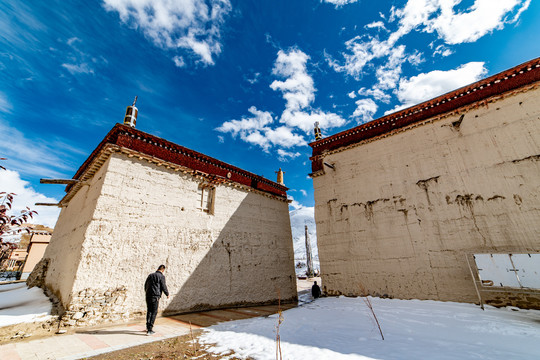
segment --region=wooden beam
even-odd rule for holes
[[[79,182],[79,180],[75,179],[40,179],[40,183],[43,184],[62,184],[69,185],[74,184]]]
[[[61,206],[60,203],[35,203],[35,206],[54,206],[59,207]]]

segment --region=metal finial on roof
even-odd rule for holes
[[[136,95],[132,105],[127,107],[126,112],[123,123],[134,128],[135,128],[137,119],[138,111],[137,107],[135,105],[137,101],[138,97]]]
[[[314,124],[314,126],[315,140],[317,141],[323,138],[322,137],[321,131],[319,127],[319,123],[317,120]]]

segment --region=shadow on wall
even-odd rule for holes
[[[297,301],[296,282],[294,270],[294,257],[288,207],[286,203],[270,200],[254,193],[249,193],[217,234],[208,229],[189,228],[179,229],[174,249],[170,249],[166,260],[168,285],[172,299],[166,303],[163,313],[170,314],[220,308],[277,303],[279,297],[283,303]],[[205,214],[209,225],[219,220],[219,216]],[[182,284],[180,289],[172,288],[173,283]],[[215,211],[220,210],[218,203]]]

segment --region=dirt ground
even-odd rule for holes
[[[84,359],[99,360],[158,360],[189,359],[208,360],[221,359],[222,356],[211,354],[204,350],[209,346],[199,344],[197,339],[202,330],[194,330],[193,333],[182,336],[154,342],[145,344],[108,353]],[[233,356],[227,358],[233,360],[240,360],[240,358],[234,357],[234,353],[231,353],[222,355]]]

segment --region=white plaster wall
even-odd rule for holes
[[[82,246],[80,263],[72,290],[74,294],[89,288],[96,292],[123,287],[127,288],[126,299],[121,311],[130,312],[146,311],[143,284],[148,274],[162,264],[167,266],[165,273],[171,297],[161,302],[160,309],[175,312],[245,303],[261,303],[277,299],[277,288],[281,293],[282,300],[296,298],[292,239],[287,203],[258,194],[223,185],[217,185],[214,216],[198,209],[200,200],[197,189],[201,180],[145,161],[119,154],[113,154],[106,165],[107,169],[102,190]]]
[[[540,252],[540,123],[540,89],[516,95],[467,111],[459,127],[451,125],[460,119],[457,115],[326,156],[323,161],[335,164],[335,171],[325,168],[326,174],[314,178],[315,198],[315,211],[322,282],[330,293],[359,294],[361,285],[371,294],[407,298],[434,299],[472,302],[478,300],[464,255],[485,252]]]
[[[81,247],[86,235],[87,229],[93,217],[94,212],[97,200],[100,194],[104,179],[104,175],[107,163],[91,178],[88,185],[83,186],[71,200],[67,206],[62,208],[49,244],[47,247],[43,258],[51,260],[45,278],[45,284],[61,301],[65,307],[70,301],[71,290],[76,276],[81,255]]]

